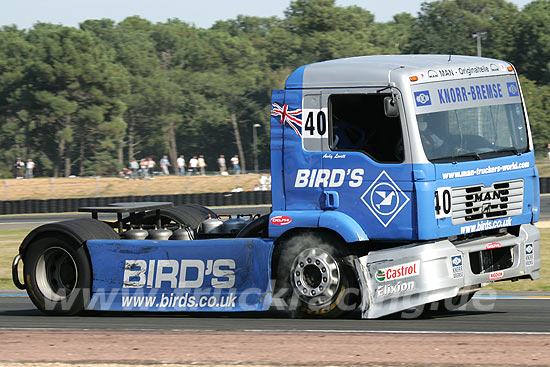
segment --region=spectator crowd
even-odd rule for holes
[[[143,158],[138,161],[134,157],[130,161],[128,167],[119,172],[119,177],[130,179],[154,179],[155,175],[170,176],[170,168],[173,168],[174,173],[180,176],[189,175],[198,175],[205,176],[207,164],[204,155],[194,156],[187,163],[182,153],[176,160],[175,166],[171,163],[167,155],[163,155],[159,162],[160,171],[154,171],[157,166],[155,160],[151,157]],[[18,157],[13,166],[14,174],[17,179],[28,179],[33,178],[33,171],[35,167],[35,163],[31,157],[24,161]],[[271,190],[271,176],[262,175],[259,180],[259,185],[253,188],[255,191],[260,190]],[[220,154],[217,160],[219,175],[229,175],[227,166],[227,162],[224,155]],[[231,165],[233,174],[237,175],[241,174],[239,156],[236,154],[229,159]]]
[[[171,174],[171,167],[173,173],[181,176],[186,175],[206,175],[207,164],[204,155],[195,155],[187,161],[182,153],[176,160],[175,165],[171,163],[167,155],[163,155],[159,162],[160,171],[155,171],[157,165],[152,157],[143,158],[138,161],[134,157],[129,163],[128,167],[119,172],[119,177],[135,179],[141,178],[146,179],[154,179],[155,175],[167,176]],[[220,175],[228,175],[227,163],[224,155],[222,153],[217,160],[219,172]],[[232,172],[237,175],[241,174],[241,170],[239,160],[239,156],[236,154],[229,159],[232,166]]]
[[[200,154],[197,158],[196,154],[186,163],[183,153],[177,158],[174,166],[167,155],[160,157],[159,164],[160,171],[155,171],[157,164],[152,157],[141,158],[139,161],[133,157],[129,162],[128,167],[124,167],[118,174],[119,177],[135,179],[141,178],[146,179],[154,179],[156,175],[169,176],[172,168],[174,173],[179,176],[190,175],[198,175],[205,176],[207,164],[204,155]],[[18,157],[13,165],[13,173],[16,179],[30,178],[34,177],[33,172],[36,164],[30,157],[25,161]],[[217,159],[219,174],[223,176],[230,174],[227,167],[227,162],[224,155],[221,153]],[[239,155],[236,154],[228,160],[233,168],[233,174],[237,175],[241,174],[241,167],[239,163]]]
[[[157,164],[152,157],[141,158],[139,161],[134,158],[131,159],[127,168],[123,168],[119,173],[119,177],[134,179],[142,178],[143,179],[152,179],[157,175],[167,176],[171,174],[171,167],[174,173],[181,176],[186,175],[206,175],[207,164],[204,155],[194,155],[187,163],[183,154],[176,159],[175,166],[171,163],[167,155],[163,155],[159,162],[160,171],[156,171]],[[33,172],[36,165],[32,158],[28,158],[25,162],[21,158],[17,158],[13,166],[13,170],[15,178],[20,179],[29,179],[34,177]],[[222,153],[217,159],[218,168],[220,176],[229,174],[225,157]],[[232,169],[232,173],[236,175],[242,174],[239,161],[239,156],[236,154],[229,159]]]
[[[23,178],[28,179],[33,178],[33,171],[35,167],[35,163],[32,158],[28,158],[26,162],[23,162],[22,158],[17,158],[16,162],[14,164],[14,174],[17,179],[21,179]]]

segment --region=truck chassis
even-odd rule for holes
[[[209,221],[219,221],[213,211],[196,205],[186,205],[174,208],[171,203],[115,203],[105,207],[87,207],[79,210],[92,213],[93,217],[43,225],[32,231],[22,243],[20,251],[13,263],[13,279],[18,288],[27,290],[32,302],[47,314],[73,315],[86,310],[106,311],[207,312],[264,311],[274,307],[288,311],[294,316],[314,315],[328,317],[337,317],[360,308],[362,318],[375,318],[428,304],[434,309],[447,310],[460,307],[484,284],[502,280],[539,277],[540,260],[532,255],[540,252],[539,232],[533,225],[521,225],[514,234],[504,233],[452,242],[448,240],[428,241],[364,252],[366,243],[359,241],[344,248],[342,238],[335,233],[321,229],[307,229],[294,231],[276,240],[260,236],[267,231],[267,216],[252,216],[233,225],[228,218],[215,230],[205,228]],[[137,228],[153,238],[161,228],[166,239],[131,239]],[[117,213],[117,221],[105,222],[98,220],[98,213]],[[19,280],[18,265],[24,259],[24,283]],[[178,230],[186,232],[186,239],[176,239],[174,235]]]

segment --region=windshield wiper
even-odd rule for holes
[[[452,162],[463,159],[464,158],[473,158],[476,160],[480,160],[482,159],[479,154],[475,152],[470,152],[472,153],[467,153],[458,155],[443,157],[432,159],[429,161],[434,162]]]
[[[492,151],[486,152],[481,153],[481,155],[485,156],[487,155],[504,156],[508,154],[508,153],[512,153],[515,155],[519,155],[524,152],[520,152],[514,147],[508,147],[510,148],[505,148]]]

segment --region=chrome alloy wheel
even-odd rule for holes
[[[338,290],[340,279],[340,272],[339,265],[335,258],[324,250],[317,248],[309,248],[297,255],[291,268],[291,277],[294,290],[302,301],[314,306],[320,306],[330,302],[335,296]]]
[[[41,293],[48,299],[52,301],[59,301],[65,299],[75,289],[78,277],[78,271],[73,257],[64,249],[60,247],[51,247],[41,254],[36,265],[36,283]]]

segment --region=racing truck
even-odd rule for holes
[[[363,318],[375,318],[427,305],[445,309],[465,304],[480,287],[495,282],[540,278],[540,234],[535,225],[539,218],[539,181],[528,118],[516,70],[510,63],[494,59],[454,55],[387,55],[337,59],[302,66],[288,76],[284,89],[272,91],[270,124],[271,142],[272,208],[268,215],[220,217],[213,210],[197,205],[147,202],[115,203],[106,206],[81,208],[89,217],[48,224],[36,228],[23,240],[12,266],[14,284],[27,292],[36,307],[48,314],[71,315],[86,311],[218,312],[261,311],[281,307],[296,316],[338,317],[359,308]],[[117,219],[99,220],[106,213]]]

